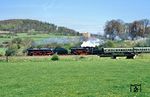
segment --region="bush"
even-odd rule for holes
[[[109,41],[111,40],[108,41],[100,47],[111,47],[109,48],[114,47],[115,47],[115,45],[114,41]]]
[[[53,61],[58,61],[59,59],[58,55],[56,54],[54,54],[51,59]]]
[[[14,56],[16,54],[16,50],[11,48],[8,48],[5,52],[5,56]]]
[[[4,56],[2,55],[4,54],[0,53],[0,57]]]
[[[12,43],[21,44],[22,40],[21,38],[14,38],[12,41]]]

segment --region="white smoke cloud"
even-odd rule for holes
[[[81,45],[81,47],[95,47],[100,45],[104,43],[104,41],[96,38],[92,38],[92,39],[87,40],[89,41],[84,41]]]

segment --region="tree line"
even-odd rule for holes
[[[126,23],[123,21],[119,19],[117,20],[111,20],[106,22],[104,30],[104,35],[105,37],[110,39],[113,40],[118,39],[116,38],[120,39],[124,39],[123,40],[127,39],[131,39],[133,40],[139,38],[137,37],[142,37],[142,38],[150,36],[150,20],[148,19],[137,20],[132,22],[133,23]]]
[[[0,21],[0,31],[9,31],[13,33],[27,33],[32,34],[33,32],[36,33],[52,33],[56,34],[69,35],[80,35],[79,32],[75,31],[75,30],[64,27],[61,27],[54,24],[46,23],[48,22],[43,22],[35,20],[27,19],[12,19],[10,20],[6,20]]]

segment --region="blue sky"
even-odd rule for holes
[[[53,23],[59,26],[63,26],[71,28],[76,30],[80,32],[101,33],[103,33],[103,29],[106,21],[108,20],[115,19],[121,19],[126,22],[131,22],[135,20],[143,19],[145,18],[150,19],[150,0],[0,0],[0,20],[11,19],[33,19],[51,23]]]

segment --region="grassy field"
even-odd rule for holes
[[[150,59],[149,61],[150,56],[146,54],[146,60],[143,55],[134,60],[127,60],[123,58],[115,60],[108,58],[101,58],[94,56],[87,57],[71,56],[68,57],[66,56],[61,57],[60,60],[55,62],[50,60],[50,57],[11,57],[9,62],[0,61],[0,97],[150,97]],[[138,83],[142,84],[142,92],[134,93],[130,93],[130,84],[134,84]]]
[[[22,38],[22,39],[26,38],[30,38],[36,41],[39,40],[40,40],[53,37],[68,37],[66,36],[61,35],[49,34],[39,34],[33,35],[29,35],[26,33],[19,33],[15,36],[8,37],[8,35],[3,35],[2,34],[3,38],[0,37],[0,43],[4,42],[5,41],[9,41],[13,39],[14,38]],[[71,37],[70,35],[69,37]]]

